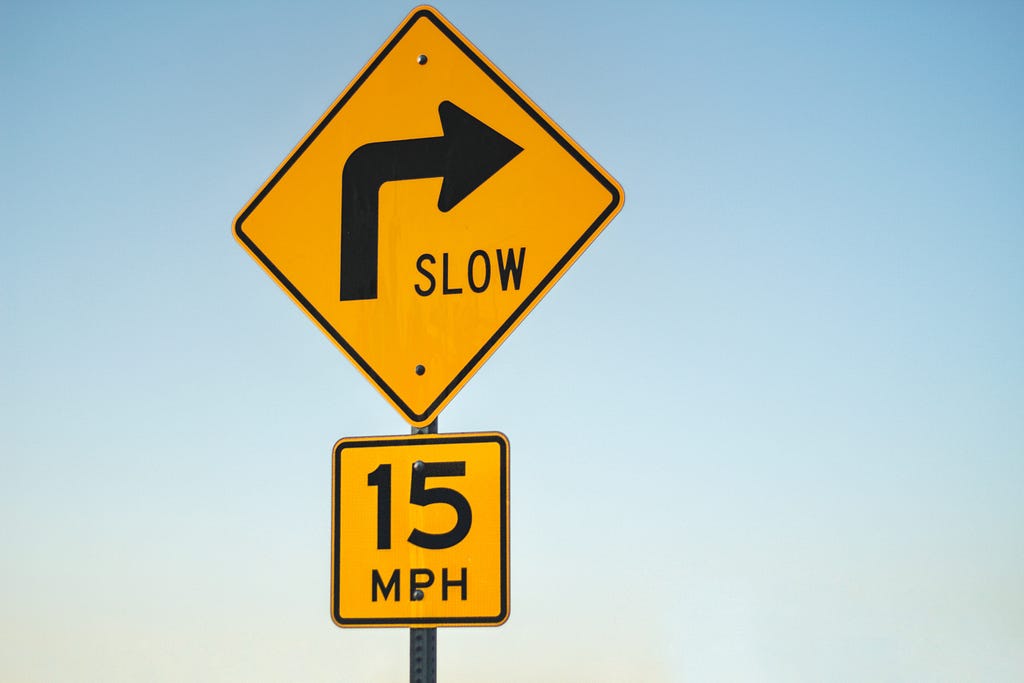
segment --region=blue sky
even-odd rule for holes
[[[511,440],[512,616],[500,629],[443,629],[439,634],[439,679],[447,681],[1015,681],[1024,678],[1024,99],[1024,11],[1017,3],[523,3],[451,3],[437,7],[625,187],[625,209],[441,415],[441,431],[501,430]],[[5,548],[0,566],[0,679],[23,681],[402,681],[408,676],[406,630],[339,630],[329,621],[330,451],[339,437],[405,433],[409,427],[233,240],[231,220],[409,11],[411,3],[143,3],[21,3],[0,13],[2,149],[0,259],[7,283],[0,340],[0,532]]]

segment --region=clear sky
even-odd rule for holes
[[[1024,6],[1016,2],[518,2],[448,2],[437,7],[626,188],[625,209],[441,415],[441,431],[501,430],[511,440],[512,614],[501,628],[445,629],[439,632],[439,679],[446,682],[909,681],[1024,681]],[[329,619],[331,447],[339,437],[407,433],[408,425],[234,241],[231,221],[411,8],[412,2],[235,2],[231,3],[9,2],[0,11],[0,263],[6,283],[0,320],[0,679],[7,681],[407,681],[407,630],[339,630]]]

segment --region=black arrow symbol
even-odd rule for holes
[[[442,212],[448,212],[521,152],[522,148],[449,101],[442,101],[438,108],[443,134],[437,137],[367,143],[353,151],[344,165],[342,182],[340,297],[342,301],[373,299],[377,298],[378,252],[378,222],[379,188],[390,181],[443,177],[437,208]]]

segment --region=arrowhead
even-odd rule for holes
[[[438,201],[438,209],[444,213],[450,210],[521,152],[522,148],[449,101],[443,101],[439,106],[439,114],[446,144],[444,177]]]

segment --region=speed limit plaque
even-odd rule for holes
[[[332,583],[332,618],[341,627],[417,627],[502,625],[509,614],[508,464],[509,444],[503,433],[475,433],[346,438],[335,444],[333,466]]]

